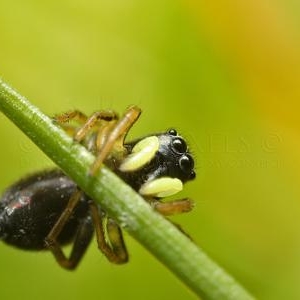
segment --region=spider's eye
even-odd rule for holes
[[[192,180],[196,178],[196,174],[195,171],[192,171],[190,175],[189,179]]]
[[[172,145],[175,152],[180,153],[178,154],[185,153],[187,150],[187,146],[184,140],[180,138],[177,138],[173,140]]]
[[[177,136],[177,131],[174,129],[170,129],[168,133],[173,136]]]
[[[181,169],[184,173],[190,173],[194,166],[194,161],[190,155],[183,155],[179,160],[179,165]]]

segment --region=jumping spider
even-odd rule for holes
[[[128,261],[128,256],[120,227],[105,211],[88,196],[68,177],[59,168],[36,173],[17,182],[6,190],[0,203],[0,237],[4,242],[22,249],[33,250],[48,249],[53,253],[60,266],[67,269],[73,269],[77,266],[84,254],[92,238],[95,229],[98,244],[99,248],[111,262],[121,264]],[[161,202],[160,198],[172,195],[180,191],[184,182],[195,179],[194,161],[183,138],[173,129],[162,133],[149,135],[131,142],[125,142],[126,135],[139,116],[141,111],[137,106],[130,106],[121,118],[113,111],[97,111],[89,117],[78,111],[72,111],[55,117],[55,121],[74,137],[75,141],[81,143],[96,156],[89,175],[94,175],[103,163],[107,166],[140,194],[159,212],[164,215],[170,215],[191,210],[193,205],[189,199],[183,199],[166,202]],[[71,254],[67,258],[62,250],[62,246],[69,243],[73,243]],[[72,121],[81,125],[72,125]]]

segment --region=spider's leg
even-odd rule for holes
[[[86,250],[92,238],[94,232],[92,221],[90,215],[82,219],[77,232],[73,243],[73,247],[69,258],[65,255],[60,245],[57,240],[58,237],[72,213],[82,195],[82,191],[76,190],[69,200],[67,206],[56,223],[55,224],[45,240],[46,247],[52,252],[55,257],[57,262],[64,268],[69,269],[73,269],[77,266]]]
[[[74,137],[74,141],[81,142],[91,131],[92,130],[98,126],[101,128],[101,126],[99,126],[99,121],[107,122],[111,122],[118,119],[118,115],[113,111],[109,110],[101,110],[103,111],[98,111],[94,113],[88,118],[86,120],[83,125],[79,128]]]
[[[120,228],[115,221],[107,217],[104,212],[101,212],[93,200],[89,202],[91,214],[95,228],[98,246],[100,250],[108,259],[110,261],[117,264],[122,264],[128,262],[128,254],[124,242],[122,232]]]
[[[112,150],[114,148],[119,150],[123,148],[124,140],[127,134],[130,129],[140,116],[141,112],[140,108],[136,106],[130,106],[127,110],[123,116],[122,116],[111,130],[105,141],[102,146],[91,168],[90,173],[91,175],[95,174]]]
[[[77,130],[78,127],[73,124],[70,124],[70,121],[75,121],[80,124],[84,124],[88,118],[85,114],[78,110],[73,110],[57,115],[56,114],[53,118],[53,121],[59,124],[69,135],[73,136],[76,134]]]
[[[154,209],[164,216],[169,216],[171,215],[183,213],[191,211],[193,208],[194,204],[192,200],[188,198],[183,198],[185,199],[178,199],[166,202],[162,202],[154,199],[155,200],[148,200]]]
[[[61,114],[55,115],[53,118],[54,121],[60,124],[64,124],[69,122],[73,120],[81,124],[83,124],[87,121],[88,117],[85,114],[78,110],[72,110]]]

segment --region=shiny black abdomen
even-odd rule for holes
[[[52,170],[35,174],[24,179],[16,183],[5,192],[0,203],[0,239],[9,244],[24,249],[45,249],[45,239],[51,230],[66,206],[70,197],[74,192],[76,188],[76,184],[59,170]],[[90,219],[87,200],[87,196],[83,195],[79,203],[76,207],[71,217],[62,231],[58,239],[59,244],[66,244],[72,241],[79,225],[82,221]],[[90,221],[92,227],[92,221]]]

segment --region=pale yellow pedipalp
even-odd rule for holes
[[[151,196],[163,198],[161,197],[167,197],[175,194],[181,191],[183,187],[183,185],[182,181],[177,178],[166,177],[162,177],[162,178],[155,179],[147,182],[142,185],[139,191],[140,194],[144,196]]]
[[[159,148],[159,140],[157,136],[151,136],[146,138],[145,138],[140,141],[136,144],[132,150],[132,153],[126,157],[119,167],[119,169],[123,172],[131,172],[137,170],[141,168],[146,164],[151,161],[151,160],[155,155],[155,154]]]

